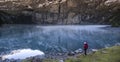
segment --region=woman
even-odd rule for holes
[[[88,46],[87,42],[84,42],[84,54],[87,55],[87,52]]]

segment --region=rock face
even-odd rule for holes
[[[20,24],[109,24],[113,23],[114,25],[118,25],[120,24],[119,19],[120,21],[119,15],[120,17],[120,0],[88,0],[56,0],[24,0],[17,0],[13,1],[11,0],[9,1],[0,1],[0,10],[1,8],[0,15],[1,16],[0,18],[1,22],[0,23]],[[4,13],[3,11],[4,9]]]

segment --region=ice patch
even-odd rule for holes
[[[3,60],[8,59],[24,59],[29,57],[38,56],[38,55],[42,57],[40,58],[44,57],[45,54],[41,51],[37,50],[25,49],[21,49],[23,50],[15,50],[10,53],[10,54],[2,56],[2,58]]]

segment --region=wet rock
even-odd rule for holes
[[[2,57],[0,55],[0,62],[2,62]]]
[[[62,59],[60,59],[59,62],[64,62],[64,60]]]
[[[120,46],[120,43],[116,43],[115,46]]]
[[[66,55],[70,56],[74,56],[75,54],[75,52],[70,52]]]
[[[99,50],[96,49],[92,49],[92,52],[97,52]]]
[[[79,50],[75,50],[75,52],[76,54],[81,53],[84,51],[81,49],[77,49]]]

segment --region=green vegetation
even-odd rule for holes
[[[113,15],[110,19],[111,20],[109,20],[111,24],[113,27],[117,27],[120,26],[120,12],[117,12],[114,14]]]
[[[77,58],[78,59],[73,59],[71,58],[66,60],[65,62],[120,62],[120,46],[116,46],[109,48],[105,49],[101,49],[100,51],[90,54],[86,56],[82,55]]]
[[[29,60],[24,60],[21,62],[32,62]]]
[[[54,59],[44,59],[43,62],[58,62],[58,60]]]
[[[65,62],[81,62],[80,58],[73,58],[75,59],[71,58],[67,58],[69,59],[65,60]]]

